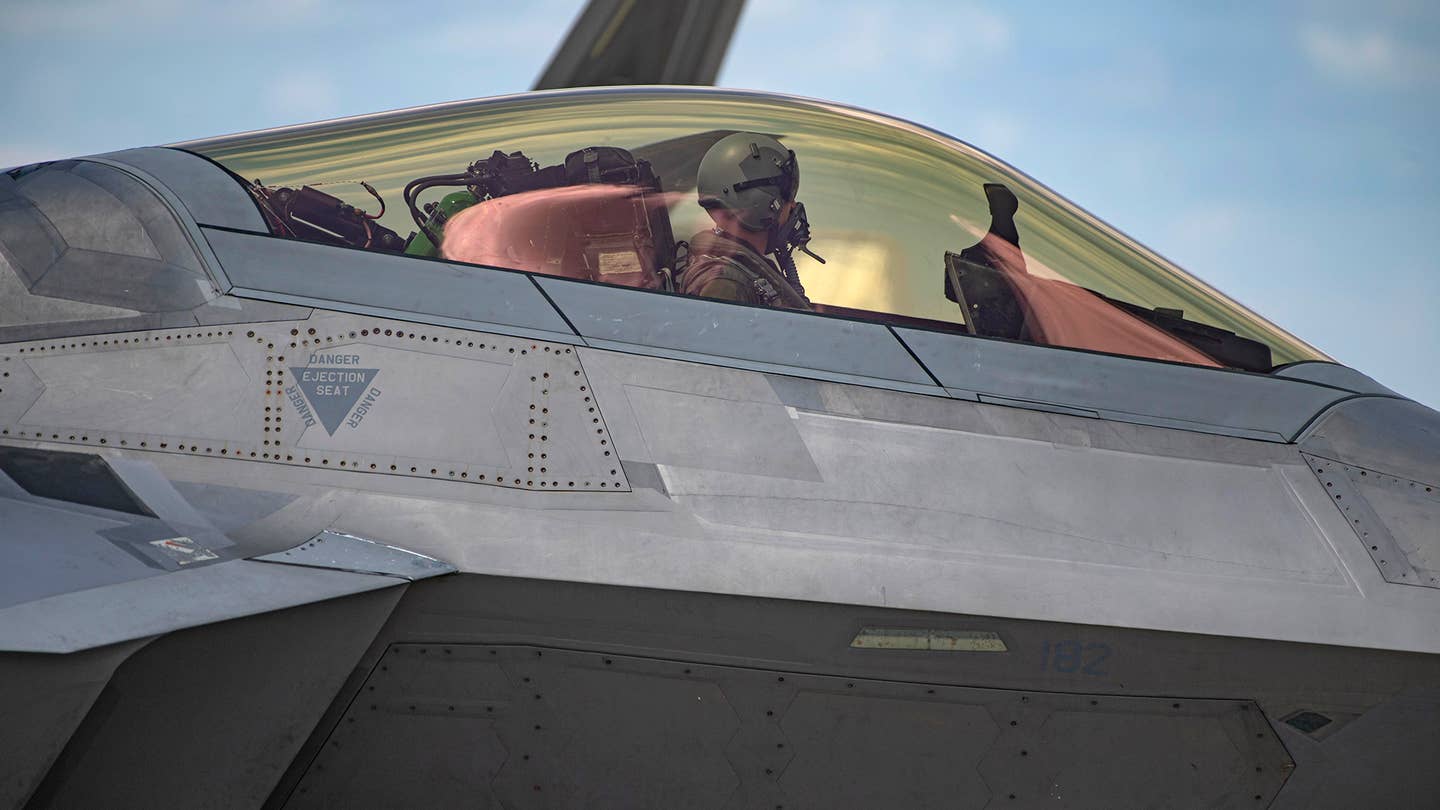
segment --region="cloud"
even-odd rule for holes
[[[799,66],[806,74],[826,76],[904,72],[907,66],[928,69],[956,69],[1008,54],[1014,47],[1014,27],[1007,17],[974,4],[960,3],[935,6],[875,4],[867,1],[851,2],[804,0],[787,0],[777,3],[754,3],[746,8],[735,43],[741,53],[756,43],[753,32],[795,31],[797,38],[791,46],[773,51],[774,37],[767,37],[764,49]]]
[[[583,7],[581,0],[531,0],[525,6],[503,14],[477,14],[473,5],[454,7],[446,5],[432,10],[424,27],[414,32],[411,47],[417,53],[430,52],[465,55],[482,62],[491,61],[497,51],[507,54],[543,54],[546,60],[565,38],[571,24]]]
[[[964,61],[973,64],[1008,54],[1014,47],[1014,30],[1008,19],[996,13],[977,6],[958,4],[946,8],[944,19],[936,25],[924,24],[914,29],[908,28],[908,23],[901,21],[898,30],[885,31],[895,49],[894,56],[898,58],[913,54],[923,65],[934,68],[956,68]]]
[[[1172,99],[1174,88],[1170,58],[1159,49],[1147,46],[1131,46],[1116,49],[1107,54],[1103,62],[1092,68],[1080,68],[1070,78],[1057,77],[1057,81],[1072,85],[1078,97],[1087,99],[1087,103],[1103,103],[1129,108],[1156,108]]]
[[[5,169],[67,157],[75,153],[74,150],[68,150],[63,146],[38,146],[33,144],[15,143],[0,143],[0,169]]]
[[[516,15],[502,21],[478,20],[441,21],[433,30],[427,30],[415,38],[415,48],[436,53],[462,54],[485,60],[491,57],[495,49],[520,53],[557,47],[566,31],[556,28],[553,22],[537,15]]]
[[[288,27],[313,20],[320,13],[326,11],[326,0],[252,0],[246,3],[197,3],[180,0],[73,0],[69,3],[50,0],[17,0],[5,8],[0,39],[23,37],[54,36],[69,38],[80,36],[113,36],[117,30],[152,32],[158,27],[226,29],[239,26],[250,29]],[[344,9],[334,9],[333,14],[340,15]]]
[[[117,0],[91,0],[69,3],[29,2],[21,1],[7,8],[5,14],[5,33],[9,36],[73,35],[95,33],[106,33],[123,24],[145,23],[181,12],[184,6],[177,0],[135,0],[131,3]]]
[[[295,71],[277,78],[266,90],[263,100],[269,111],[276,116],[291,121],[313,121],[335,117],[339,108],[339,92],[334,81],[318,71]]]
[[[1432,82],[1440,73],[1440,53],[1426,50],[1403,41],[1389,33],[1378,30],[1349,33],[1330,26],[1310,24],[1300,28],[1299,36],[1302,49],[1313,67],[1322,73],[1348,83],[1365,84],[1401,85],[1421,81]]]
[[[1363,5],[1350,0],[1305,0],[1301,4],[1306,12],[1316,16],[1343,17],[1358,21],[1383,19],[1393,22],[1400,21],[1434,19],[1436,10],[1433,0],[1368,0]]]
[[[1154,246],[1165,256],[1187,270],[1241,300],[1266,303],[1268,296],[1256,291],[1253,281],[1244,270],[1258,270],[1255,243],[1263,240],[1262,232],[1253,228],[1258,212],[1247,204],[1225,201],[1209,201],[1185,207],[1176,216],[1165,218],[1155,236]],[[1263,306],[1259,311],[1270,314]]]
[[[1003,112],[991,110],[981,110],[970,122],[970,126],[966,133],[966,139],[974,145],[992,154],[1003,157],[1014,152],[1019,146],[1026,132],[1025,122],[1017,116]]]
[[[961,5],[951,7],[950,12],[955,22],[955,26],[962,30],[970,47],[979,49],[981,55],[995,55],[1009,50],[1014,41],[1013,27],[1006,17],[976,6]]]
[[[1227,246],[1239,236],[1248,216],[1247,212],[1238,206],[1223,203],[1197,206],[1187,211],[1172,224],[1171,230],[1174,241],[1191,248],[1206,248],[1213,249]]]

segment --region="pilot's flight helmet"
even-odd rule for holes
[[[799,186],[799,171],[795,153],[773,138],[762,134],[740,132],[727,136],[716,142],[701,159],[697,174],[697,187],[700,205],[708,209],[722,208],[733,212],[744,228],[753,231],[767,231],[775,226],[784,203],[794,199]]]

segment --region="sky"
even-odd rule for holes
[[[1162,3],[1093,1],[1085,4],[824,0],[748,0],[718,84],[824,98],[884,112],[938,129],[998,156],[1340,361],[1431,407],[1440,408],[1440,33],[1440,3],[1412,0]],[[0,167],[424,104],[523,91],[531,86],[583,3],[579,0],[530,0],[524,5],[436,0],[420,5],[364,0],[6,0],[0,19]]]

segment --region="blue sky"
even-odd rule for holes
[[[1243,3],[1008,3],[749,0],[719,84],[814,96],[868,107],[932,126],[995,153],[1332,356],[1433,407],[1440,407],[1440,148],[1440,3],[1398,0]],[[8,0],[0,17],[0,166],[409,106],[528,89],[582,4],[579,0],[533,0],[521,6],[433,0],[422,5],[338,0],[253,0],[247,3],[166,0]]]

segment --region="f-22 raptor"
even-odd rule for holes
[[[1308,808],[1435,807],[1440,780],[1440,415],[1330,359],[991,155],[920,125],[830,102],[710,88],[741,3],[592,1],[533,92],[15,167],[0,179],[0,807]]]

